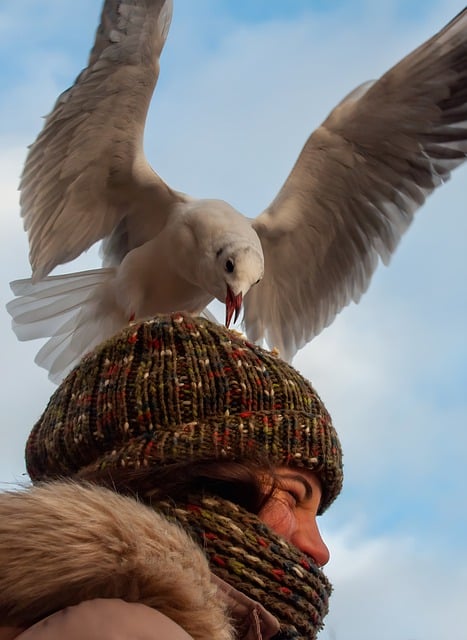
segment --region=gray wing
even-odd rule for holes
[[[97,241],[115,231],[117,238],[107,246],[109,251],[126,252],[122,242],[140,244],[148,233],[154,234],[164,223],[172,202],[178,198],[150,167],[145,158],[142,144],[146,115],[159,72],[159,59],[169,28],[172,10],[172,0],[107,0],[104,4],[100,22],[87,67],[80,74],[72,87],[59,97],[41,132],[29,151],[20,184],[21,213],[29,239],[31,264],[35,280],[42,278],[58,264],[72,260]],[[126,218],[135,215],[139,216],[131,237]]]
[[[377,81],[358,88],[337,107],[307,141],[291,173],[274,201],[253,223],[262,243],[265,259],[265,277],[246,295],[244,321],[247,334],[253,340],[266,339],[270,347],[277,347],[283,357],[290,359],[297,351],[331,322],[339,311],[352,300],[357,302],[368,285],[380,258],[386,264],[417,210],[434,189],[450,178],[451,171],[465,160],[467,152],[467,8],[440,32],[405,58]]]

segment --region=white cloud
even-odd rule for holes
[[[333,561],[327,572],[335,585],[325,629],[320,635],[320,640],[433,640],[444,638],[460,638],[461,627],[467,595],[467,558],[455,558],[448,550],[441,556],[433,556],[431,550],[427,550],[423,541],[403,537],[363,539],[358,531],[347,530],[336,536],[331,536],[327,539],[333,549]]]
[[[26,154],[24,146],[17,143],[15,145],[5,149],[6,145],[0,138],[0,170],[0,225],[4,233],[4,227],[9,227],[13,225],[17,234],[20,226],[18,217],[14,214],[18,209],[19,196],[17,188],[22,164]]]

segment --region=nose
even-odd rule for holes
[[[330,554],[329,550],[321,536],[317,523],[315,518],[308,518],[300,521],[290,541],[303,552],[312,557],[319,567],[323,567],[330,560]]]

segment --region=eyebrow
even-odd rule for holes
[[[286,473],[288,474],[278,474],[277,478],[282,478],[299,482],[304,485],[305,491],[305,499],[310,499],[313,493],[313,489],[312,485],[308,481],[308,480],[301,475],[297,474],[292,474]]]

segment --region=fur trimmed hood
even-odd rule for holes
[[[200,548],[181,528],[132,498],[124,497],[104,488],[70,482],[60,481],[0,494],[0,619],[4,625],[27,627],[65,607],[96,598],[120,598],[130,602],[138,602],[158,610],[176,622],[195,639],[231,640],[233,635],[224,604],[212,579],[208,563]]]

